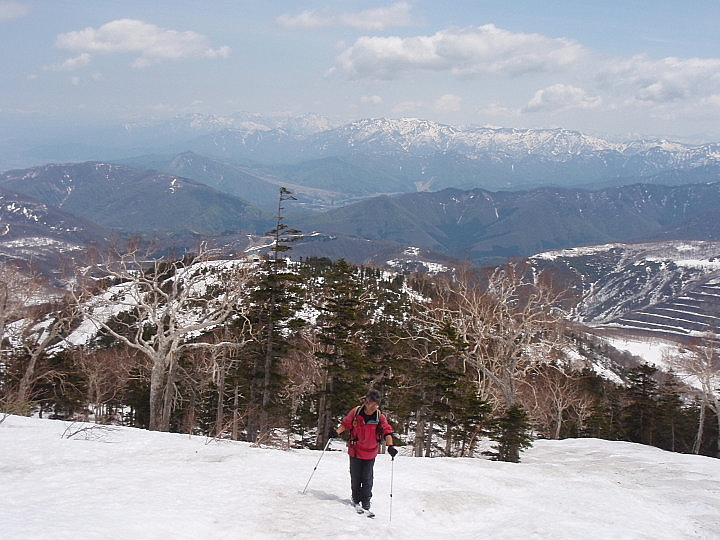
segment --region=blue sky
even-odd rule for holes
[[[165,0],[0,0],[0,123],[14,130],[41,130],[45,125],[84,127],[105,123],[169,117],[197,112],[224,115],[240,111],[299,114],[311,112],[325,115],[335,121],[372,117],[417,117],[458,125],[488,125],[514,127],[563,127],[620,139],[638,136],[658,136],[687,141],[720,141],[720,3],[716,0],[672,1],[453,1],[407,0],[403,1]]]

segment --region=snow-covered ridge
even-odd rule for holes
[[[264,115],[249,113],[240,113],[225,117],[210,115],[195,115],[177,118],[173,122],[200,133],[233,132],[242,140],[255,134],[273,132],[290,140],[311,142],[315,148],[331,148],[341,144],[351,149],[368,146],[386,151],[397,151],[421,154],[451,152],[471,158],[486,154],[494,154],[516,159],[526,156],[540,156],[553,161],[565,161],[574,157],[590,155],[599,157],[615,155],[663,161],[663,168],[696,166],[720,162],[720,143],[690,145],[663,139],[640,139],[623,142],[614,142],[568,129],[529,129],[490,127],[459,127],[416,118],[369,118],[338,125],[319,115],[310,114],[294,117],[290,115]]]
[[[683,266],[693,268],[720,269],[720,251],[716,242],[697,240],[669,240],[661,242],[654,242],[630,244],[624,243],[613,243],[569,248],[544,252],[534,255],[533,259],[555,260],[565,258],[591,256],[622,250],[624,254],[624,259],[641,259],[656,262],[667,262],[671,261],[678,266]]]
[[[720,243],[715,241],[689,240],[665,240],[661,242],[634,243],[615,243],[565,249],[545,252],[534,256],[533,259],[541,259],[554,260],[563,258],[600,255],[612,253],[619,254],[619,262],[637,265],[646,262],[658,263],[658,268],[671,263],[676,267],[704,270],[710,272],[720,269]]]

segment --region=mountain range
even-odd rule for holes
[[[464,190],[455,188],[371,197],[352,204],[345,201],[327,205],[324,211],[307,211],[308,204],[341,193],[343,176],[339,173],[333,186],[303,185],[294,202],[285,206],[294,226],[307,233],[316,232],[333,236],[409,245],[457,258],[480,262],[496,262],[510,256],[523,257],[542,251],[591,244],[673,238],[712,240],[720,238],[720,182],[669,186],[642,184],[594,189],[547,187],[514,191]],[[2,187],[104,227],[131,234],[176,235],[180,233],[211,235],[242,232],[261,235],[272,226],[271,208],[276,205],[281,182],[266,179],[237,166],[186,152],[173,160],[175,170],[185,172],[187,176],[100,162],[42,166],[0,174]],[[358,177],[349,185],[362,186]],[[359,193],[361,186],[349,190]]]
[[[184,174],[173,169],[177,155],[189,152],[215,159],[261,179],[332,191],[335,201],[347,195],[368,197],[380,193],[404,193],[449,188],[522,189],[544,185],[594,187],[642,182],[679,184],[712,181],[720,170],[720,143],[690,145],[659,139],[615,142],[566,129],[519,129],[488,127],[456,127],[419,119],[367,119],[336,125],[318,115],[265,117],[246,113],[227,117],[192,115],[158,123],[127,124],[90,132],[64,132],[41,141],[17,140],[0,148],[0,169],[51,162],[108,161],[127,163],[142,169],[152,168],[173,174]]]
[[[464,259],[480,265],[584,246],[651,245],[661,249],[676,240],[720,241],[720,144],[689,145],[663,140],[640,140],[618,143],[564,129],[541,130],[446,126],[418,119],[375,119],[335,125],[318,115],[265,117],[241,113],[231,117],[192,115],[161,124],[148,122],[100,132],[64,134],[62,145],[50,139],[34,146],[18,140],[10,147],[23,149],[23,159],[57,158],[66,161],[12,170],[0,174],[0,257],[53,266],[61,256],[73,256],[86,247],[133,235],[153,237],[159,250],[193,249],[199,241],[211,241],[225,254],[261,252],[270,244],[266,234],[275,224],[280,186],[290,189],[295,200],[285,201],[282,211],[285,223],[304,232],[306,238],[293,244],[293,257],[326,257],[405,270],[440,270],[455,267]],[[585,299],[576,316],[584,322],[632,327],[631,321],[658,321],[656,314],[642,311],[682,295],[712,293],[714,284],[681,264],[671,277],[658,278],[657,262],[647,262],[642,250],[599,248],[596,253],[552,263],[558,275],[574,276],[573,285]],[[640,292],[644,274],[657,276],[646,283],[669,293],[661,299],[638,296],[635,303],[616,302],[617,297],[635,297],[628,291],[617,293],[618,282],[634,283]],[[586,287],[607,292],[608,304],[587,296]],[[9,147],[0,148],[0,164]],[[73,163],[72,156],[92,159]]]
[[[576,188],[548,187],[515,191],[502,191],[446,189],[438,192],[417,192],[392,196],[382,195],[329,210],[291,214],[291,225],[307,234],[311,240],[297,248],[302,255],[331,248],[336,257],[344,257],[353,262],[378,262],[372,250],[402,252],[409,246],[436,253],[440,257],[471,260],[476,263],[497,263],[509,257],[526,257],[538,252],[584,245],[675,238],[720,240],[720,182],[674,186],[639,184],[591,190]],[[198,236],[216,237],[244,235],[261,236],[272,227],[272,214],[237,196],[211,186],[181,176],[109,163],[89,162],[77,164],[50,165],[0,174],[0,187],[42,203],[119,233],[154,235],[176,241],[196,242]],[[220,177],[242,192],[243,178]],[[279,185],[265,195],[277,205]],[[200,167],[209,176],[214,169]],[[363,249],[358,244],[374,244]],[[284,204],[290,210],[294,201]]]
[[[666,238],[720,239],[720,220],[715,219],[720,207],[720,182],[679,186],[635,185],[592,190],[572,188],[540,188],[524,191],[500,191],[447,189],[437,192],[406,194],[394,197],[382,196],[342,208],[304,217],[297,221],[299,228],[306,231],[320,231],[372,240],[386,240],[414,246],[481,263],[497,263],[509,257],[525,257],[545,250],[584,245]]]

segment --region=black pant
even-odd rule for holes
[[[363,507],[369,508],[372,495],[374,458],[369,460],[350,457],[350,468],[352,497],[353,503],[362,503]]]

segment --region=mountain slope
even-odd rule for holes
[[[708,331],[720,335],[720,242],[684,241],[664,241],[644,244],[612,244],[545,252],[531,258],[539,269],[551,269],[561,283],[573,290],[580,300],[574,314],[577,320],[590,325],[682,337],[697,336]]]
[[[204,233],[265,227],[269,222],[261,211],[241,199],[222,193],[202,184],[177,176],[104,163],[88,162],[80,164],[52,165],[17,171],[10,171],[0,175],[0,185],[24,194],[78,216],[125,232],[155,232],[187,230]]]
[[[97,224],[69,214],[49,205],[0,187],[0,259],[13,260],[21,264],[31,263],[39,266],[41,271],[58,269],[61,265],[61,259],[76,256],[85,251],[89,245],[101,246],[113,238],[113,232]]]
[[[269,212],[276,210],[278,198],[279,185],[269,178],[263,178],[248,167],[238,165],[222,160],[210,158],[188,151],[180,154],[168,156],[153,155],[124,159],[119,163],[137,168],[155,170],[185,178],[191,178],[221,192],[237,197]]]
[[[407,194],[393,198],[380,197],[321,214],[299,219],[296,224],[301,230],[356,236],[371,240],[388,240],[438,251],[477,262],[498,262],[510,256],[521,257],[548,250],[574,246],[670,236],[672,231],[687,231],[690,223],[720,207],[720,183],[672,187],[636,185],[592,191],[575,189],[549,188],[513,192],[465,191],[450,189],[432,193]],[[705,224],[703,239],[720,239],[720,222]]]
[[[333,157],[311,160],[291,165],[260,166],[254,163],[241,165],[224,159],[218,159],[200,155],[194,152],[187,151],[173,156],[141,156],[119,160],[122,164],[134,167],[158,170],[196,180],[219,191],[239,197],[268,212],[276,212],[280,185],[290,189],[297,200],[290,210],[296,212],[341,206],[381,193],[415,191],[415,187],[385,171],[381,166],[375,166],[366,160],[356,160],[351,157]]]

